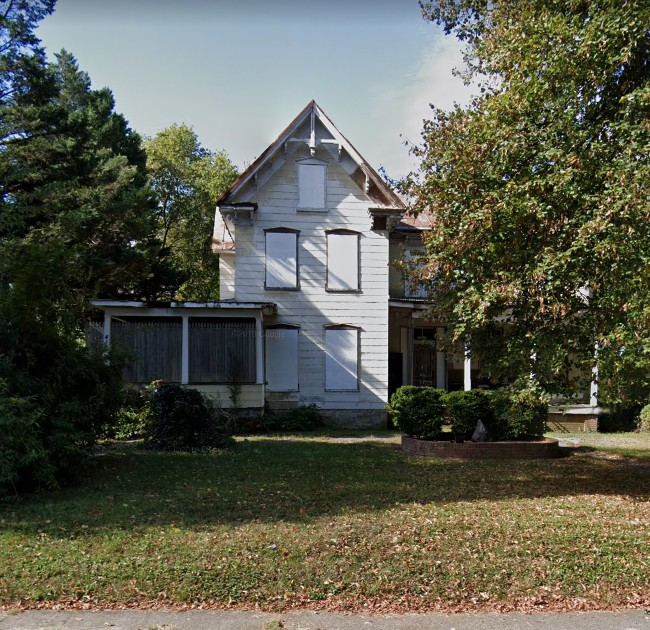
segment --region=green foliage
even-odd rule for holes
[[[468,434],[471,436],[480,420],[488,427],[492,422],[492,412],[489,395],[485,392],[481,390],[472,390],[470,391],[455,391],[446,393],[442,399],[446,412],[446,418],[450,423],[454,434]]]
[[[4,5],[0,19],[0,374],[3,420],[15,436],[2,446],[0,492],[55,486],[78,473],[97,434],[114,419],[121,396],[120,361],[114,356],[108,364],[102,348],[94,350],[85,347],[85,328],[90,299],[97,297],[152,297],[157,294],[165,266],[155,234],[155,208],[145,170],[145,156],[139,136],[129,129],[125,119],[114,111],[114,98],[108,89],[92,90],[89,75],[79,70],[75,59],[63,50],[50,65],[33,32],[38,20],[52,11],[55,2],[18,0]]]
[[[209,399],[196,390],[169,383],[161,383],[152,394],[150,433],[146,437],[146,446],[155,450],[172,451],[190,451],[225,447],[231,445],[232,441],[228,417]]]
[[[639,414],[637,425],[637,430],[641,432],[650,432],[650,404],[644,406]]]
[[[179,299],[203,301],[219,299],[218,257],[211,250],[214,219],[214,209],[217,200],[238,175],[236,167],[232,164],[224,151],[214,153],[202,147],[194,130],[186,125],[172,125],[146,141],[148,174],[157,199],[157,231],[164,247],[170,250],[173,264],[184,280],[176,295]]]
[[[430,387],[401,386],[391,397],[388,409],[392,416],[395,426],[408,435],[415,437],[427,439],[436,439],[441,432],[444,420],[444,407],[443,398],[445,391]]]
[[[618,3],[549,0],[500,2],[442,0],[423,4],[424,17],[437,23],[466,43],[467,77],[477,81],[482,91],[467,108],[457,107],[449,113],[435,108],[432,119],[425,123],[421,145],[414,150],[420,161],[420,172],[412,176],[404,187],[414,201],[414,211],[431,211],[436,228],[425,235],[426,264],[418,273],[427,283],[434,313],[449,318],[449,326],[456,340],[471,335],[473,352],[492,375],[524,376],[532,372],[553,391],[570,393],[588,388],[597,341],[601,395],[608,400],[631,403],[647,400],[650,389],[650,286],[650,207],[647,192],[650,176],[650,84],[650,3],[640,0]],[[500,344],[489,333],[497,318],[505,319],[506,334]],[[582,380],[566,376],[582,370]]]
[[[127,440],[143,438],[148,433],[152,417],[152,399],[153,387],[141,388],[124,387],[124,391],[120,407],[116,414],[115,421],[106,426],[101,434],[103,438],[119,440]]]
[[[512,385],[491,393],[490,402],[492,409],[492,419],[486,425],[493,439],[498,440],[510,439],[515,440],[537,438],[542,437],[545,431],[548,411],[548,396],[538,383],[526,379],[522,379]]]
[[[264,421],[264,429],[271,432],[311,431],[323,426],[318,407],[314,404],[300,406],[287,412],[274,412],[265,416]]]

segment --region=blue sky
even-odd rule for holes
[[[451,71],[462,64],[458,43],[421,19],[417,0],[206,0],[59,0],[54,14],[43,21],[37,32],[50,55],[64,48],[74,54],[97,88],[108,85],[116,97],[116,108],[140,134],[152,135],[175,122],[193,125],[203,146],[213,150],[224,149],[240,168],[252,162],[310,100],[314,99],[375,169],[383,165],[391,177],[402,177],[414,164],[403,144],[405,138],[416,142],[431,102],[444,109],[469,99],[469,91]]]

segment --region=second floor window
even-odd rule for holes
[[[295,290],[299,288],[298,271],[298,231],[282,228],[276,228],[265,232],[266,244],[265,287],[273,289],[284,289]]]
[[[360,278],[359,253],[360,237],[359,233],[347,230],[335,230],[327,233],[327,279],[326,290],[331,291],[345,291],[354,292],[360,290]]]

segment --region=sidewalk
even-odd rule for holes
[[[176,613],[152,611],[58,611],[36,610],[7,615],[0,614],[0,630],[294,630],[355,630],[360,628],[370,630],[517,630],[524,629],[547,630],[650,630],[650,613],[642,610],[617,612],[508,614],[461,614],[449,615],[440,613],[379,616],[346,615],[331,613],[300,612],[280,613],[193,611]]]

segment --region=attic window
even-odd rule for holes
[[[298,193],[298,209],[306,211],[322,211],[326,210],[326,192],[327,162],[315,158],[297,159]]]

